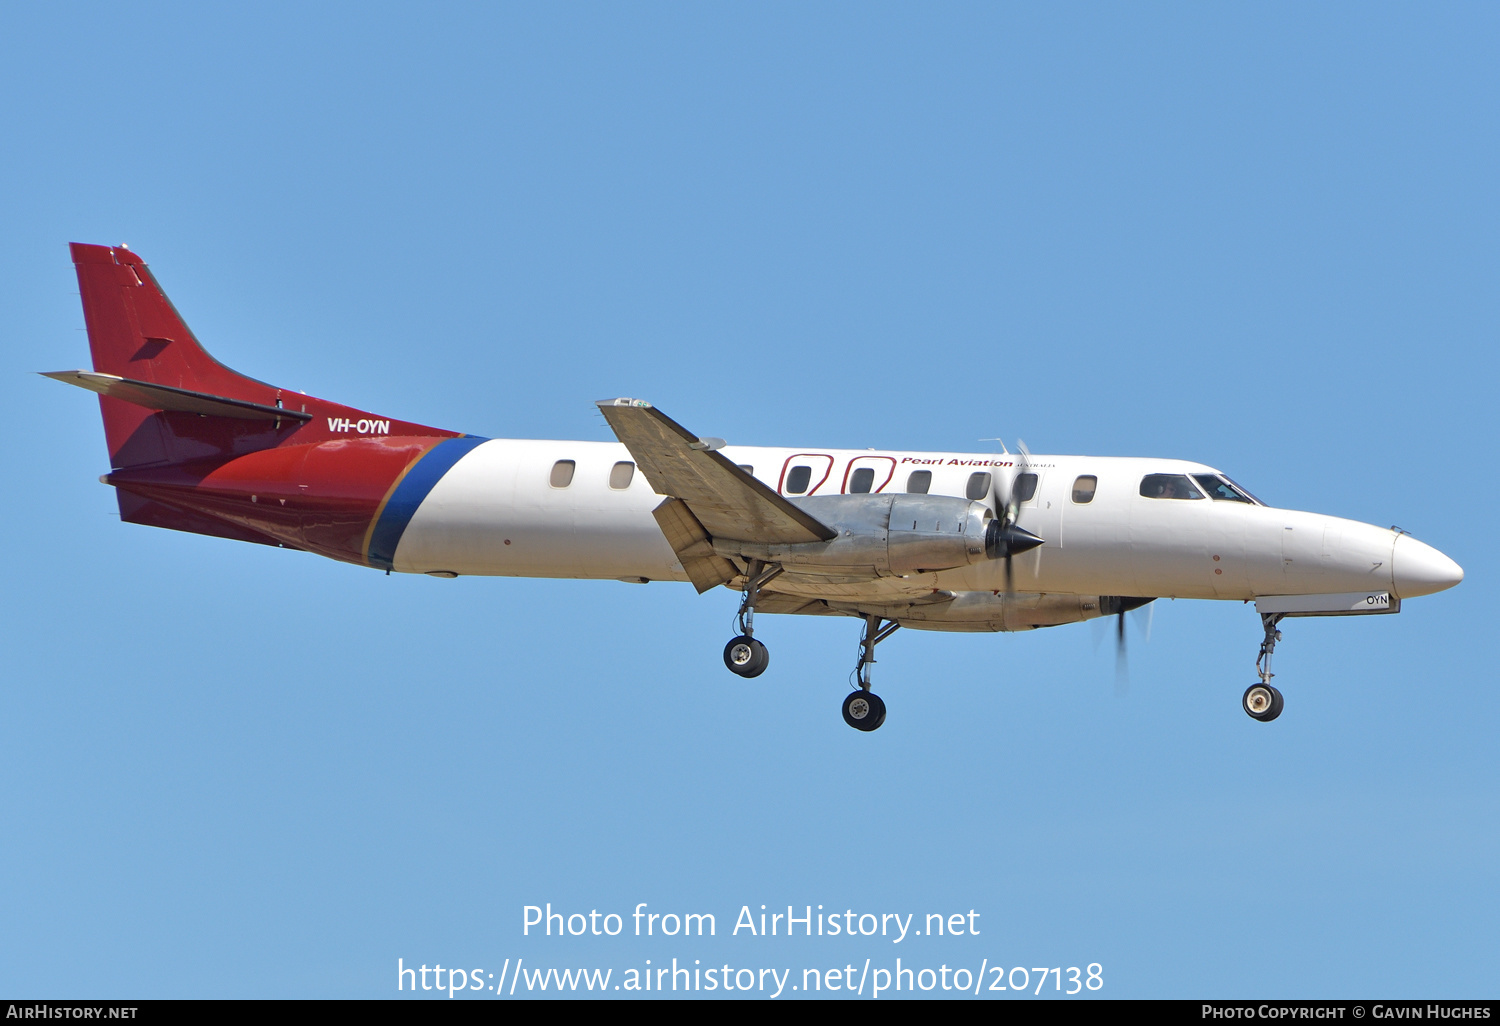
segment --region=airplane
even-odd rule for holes
[[[392,573],[690,582],[700,594],[722,586],[739,593],[738,633],[723,650],[727,669],[749,679],[767,670],[770,653],[755,631],[755,613],[848,616],[863,621],[860,653],[841,712],[846,723],[863,732],[881,727],[887,708],[870,684],[876,646],[899,628],[973,632],[1019,631],[1115,616],[1123,643],[1124,613],[1163,597],[1255,602],[1263,630],[1254,683],[1242,694],[1243,711],[1259,722],[1274,721],[1285,707],[1270,664],[1286,617],[1394,614],[1406,600],[1456,586],[1464,573],[1452,559],[1401,530],[1267,505],[1217,468],[1184,460],[987,454],[735,446],[691,432],[642,399],[614,398],[596,403],[618,442],[493,439],[396,420],[249,379],[215,362],[190,331],[142,259],[127,247],[71,244],[94,368],[45,375],[98,393],[112,470],[99,480],[115,489],[122,521],[294,549]]]

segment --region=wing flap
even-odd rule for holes
[[[715,553],[708,533],[681,499],[672,498],[667,500],[653,510],[653,515],[687,575],[700,594],[732,580],[739,574],[733,563]]]
[[[626,446],[657,493],[681,499],[712,538],[774,544],[797,544],[831,540],[837,533],[790,502],[708,446],[713,443],[702,440],[642,400],[616,399],[597,403],[617,437]]]

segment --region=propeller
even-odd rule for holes
[[[1128,671],[1126,613],[1146,607],[1145,639],[1149,642],[1152,622],[1154,618],[1154,598],[1122,596],[1100,596],[1100,614],[1116,617],[1116,694],[1123,695],[1128,689]]]
[[[1116,694],[1122,696],[1128,692],[1129,678],[1126,623],[1125,618],[1125,612],[1122,608],[1116,615]]]
[[[1013,557],[1045,544],[1043,539],[1019,526],[1018,521],[1022,502],[1029,500],[1035,492],[1036,476],[1030,470],[1030,455],[1023,442],[1018,444],[1019,454],[1016,471],[1007,492],[1002,495],[1000,475],[993,475],[994,503],[997,515],[990,523],[986,533],[986,552],[990,559],[1004,559],[1005,595],[1014,594]]]

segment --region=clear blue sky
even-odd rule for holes
[[[19,996],[394,996],[397,962],[501,970],[502,963],[624,970],[669,962],[758,967],[1101,965],[1107,996],[1494,996],[1500,952],[1500,789],[1494,635],[1499,15],[1493,5],[472,5],[363,5],[10,5],[0,12],[0,216],[10,554],[0,597],[0,993]],[[1461,562],[1468,580],[1389,617],[1291,621],[1276,661],[1287,712],[1268,727],[1239,711],[1260,634],[1253,610],[1233,604],[1159,602],[1149,642],[1132,626],[1129,689],[1118,695],[1109,633],[1083,624],[1011,637],[901,632],[881,649],[876,681],[891,710],[879,733],[858,735],[838,718],[859,630],[854,620],[764,617],[771,670],[745,683],[719,663],[736,603],[680,585],[396,577],[287,552],[118,523],[94,401],[30,373],[88,364],[67,241],[131,244],[218,359],[253,376],[388,415],[496,437],[609,438],[593,399],[643,395],[695,430],[740,443],[965,450],[998,435],[1043,452],[1184,457],[1219,465],[1271,503],[1403,527]],[[980,912],[978,937],[755,939],[727,936],[742,904],[877,913]],[[522,937],[523,905],[716,914],[714,939]]]

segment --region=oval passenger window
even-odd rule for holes
[[[1097,477],[1093,475],[1083,475],[1076,478],[1072,492],[1072,502],[1085,505],[1093,500],[1097,487]]]
[[[553,466],[550,476],[550,485],[555,488],[566,488],[571,484],[576,466],[575,460],[559,460]]]
[[[874,472],[873,468],[864,467],[856,469],[851,476],[849,490],[850,494],[859,493],[869,493],[873,486]]]
[[[792,468],[787,475],[785,489],[788,494],[802,494],[808,489],[812,468],[806,465],[800,465]]]
[[[991,474],[987,472],[975,472],[969,477],[965,496],[971,500],[982,500],[989,494],[991,482]]]
[[[633,478],[635,463],[627,461],[622,461],[614,464],[610,474],[609,483],[610,488],[617,490],[623,490],[628,488]]]
[[[929,492],[932,479],[932,472],[928,470],[917,470],[910,474],[907,483],[906,492],[913,494],[925,494]]]

